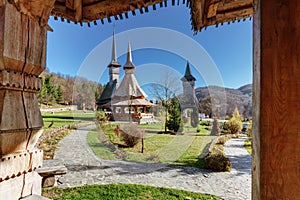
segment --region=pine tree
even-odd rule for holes
[[[175,97],[171,99],[171,104],[168,109],[169,116],[167,121],[166,125],[168,129],[173,131],[175,132],[182,131],[182,128],[181,111],[178,99]]]
[[[43,79],[43,85],[39,95],[41,104],[42,103],[45,103],[47,105],[54,102],[56,98],[55,97],[55,87],[53,86],[52,79],[51,80],[52,76],[50,74]]]
[[[56,89],[56,102],[59,103],[62,101],[62,94],[63,96],[62,91],[60,84]]]

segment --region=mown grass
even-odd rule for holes
[[[89,144],[89,145],[93,151],[96,155],[101,155],[101,159],[110,160],[116,160],[115,154],[114,153],[109,150],[111,149],[106,148],[106,146],[100,142],[99,137],[99,132],[97,131],[91,131],[88,133],[87,140]]]
[[[145,128],[143,129],[154,130],[160,131],[164,130],[164,124],[162,123],[155,123],[151,124],[140,124],[140,127]]]
[[[208,151],[209,146],[212,141],[216,136],[210,136],[206,135],[208,136],[196,136],[193,141],[193,142],[190,146],[185,152],[179,159],[175,161],[175,164],[187,166],[197,167],[200,168],[204,168],[205,164],[204,157]]]
[[[150,133],[146,131],[144,142],[144,153],[141,153],[142,146],[141,142],[133,148],[129,148],[122,146],[125,144],[116,135],[114,131],[116,124],[107,124],[101,127],[101,128],[107,138],[114,144],[126,152],[125,160],[135,161],[142,162],[148,162],[169,163],[179,165],[190,166],[194,167],[203,168],[204,164],[203,157],[199,158],[199,155],[206,154],[204,153],[208,151],[208,147],[214,137],[209,135],[209,131],[205,130],[205,126],[199,126],[200,132],[196,133],[186,133],[183,135],[157,134]],[[98,134],[93,131],[88,134],[88,142],[95,154],[99,157],[103,159],[115,159],[112,152],[106,147],[100,143]],[[144,125],[140,127],[146,128],[151,125]],[[155,126],[159,128],[159,125]],[[194,128],[195,130],[198,128]]]
[[[185,199],[189,197],[194,200],[194,199],[201,200],[215,200],[219,199],[218,197],[211,195],[196,193],[180,190],[147,186],[132,184],[111,184],[107,185],[94,185],[61,189],[58,188],[46,189],[43,190],[43,196],[50,198],[54,200],[95,200],[93,199],[102,200],[100,199],[110,200],[163,200],[161,199],[172,200]]]
[[[85,113],[82,111],[61,111],[63,112],[47,113],[42,113],[42,116],[44,124],[44,131],[47,132],[48,132],[56,128],[58,128],[67,125],[71,125],[77,123],[92,121],[93,121],[95,117],[95,113],[93,112],[85,112]],[[48,126],[51,124],[51,127]]]

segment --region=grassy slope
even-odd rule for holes
[[[171,200],[184,199],[189,196],[192,199],[220,199],[212,195],[207,195],[179,190],[146,186],[131,184],[111,184],[107,185],[92,185],[88,186],[78,187],[63,189],[54,188],[50,189],[43,189],[43,196],[49,197],[55,200],[63,200],[70,199],[75,200],[91,199],[121,200],[127,199],[130,200],[159,200],[166,199]]]

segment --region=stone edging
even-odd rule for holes
[[[42,135],[39,139],[36,145],[37,146],[39,146],[42,140],[56,133],[66,130],[79,129],[77,128],[85,127],[91,125],[92,125],[96,122],[86,122],[84,123],[80,123],[65,125],[55,129],[47,133]]]

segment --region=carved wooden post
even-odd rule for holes
[[[253,140],[254,144],[253,153],[253,185],[252,200],[267,199],[299,199],[300,195],[299,166],[300,136],[299,138],[300,124],[300,62],[299,58],[300,46],[300,1],[288,0],[271,0],[267,1],[261,0],[255,0],[256,7],[254,17],[254,86],[253,109],[254,113],[253,120]]]
[[[35,145],[39,136],[41,135],[43,124],[38,104],[36,92],[40,90],[42,82],[38,75],[45,69],[46,43],[47,30],[39,25],[45,21],[20,13],[18,10],[22,9],[25,14],[25,8],[20,7],[16,4],[12,4],[5,0],[0,0],[0,197],[4,199],[17,199],[34,194],[41,195],[41,177],[33,170],[42,166],[42,151],[37,149]],[[24,1],[19,1],[20,4]]]

